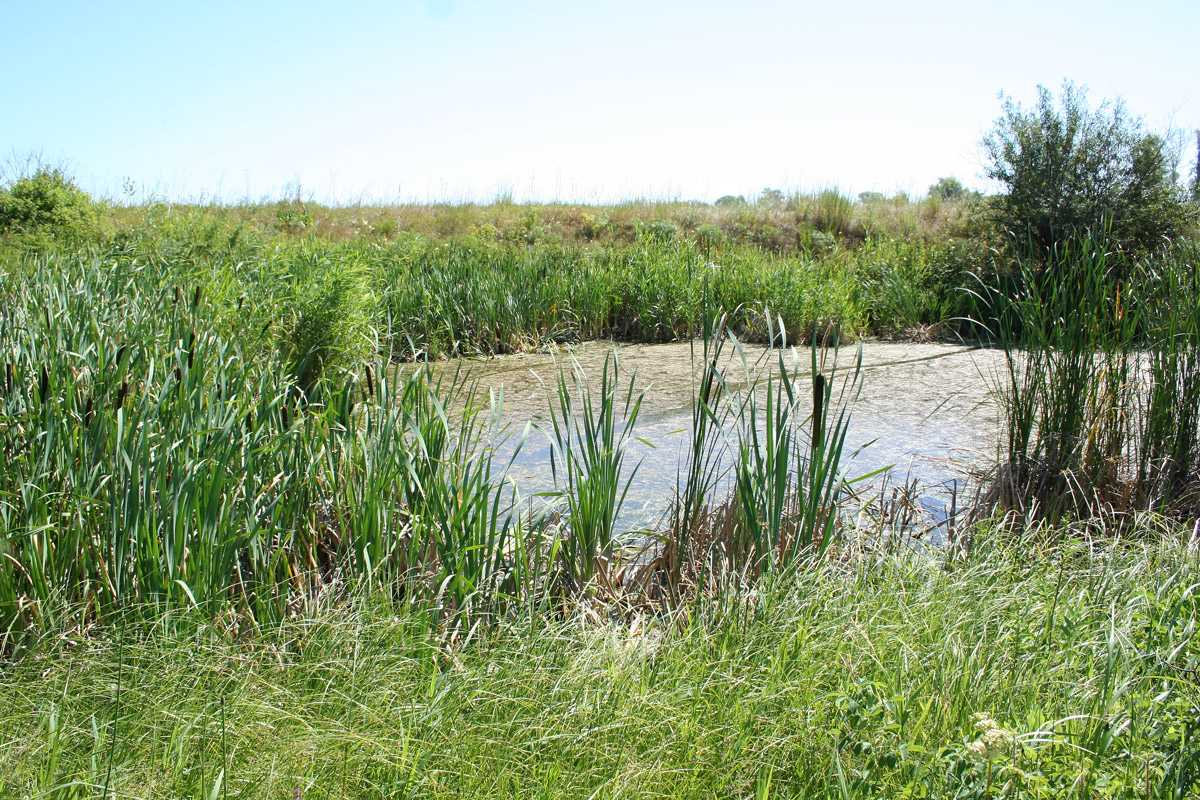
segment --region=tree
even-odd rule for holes
[[[952,201],[961,199],[966,196],[967,191],[961,182],[957,178],[951,177],[943,177],[938,180],[938,182],[930,186],[927,193],[930,197],[939,199],[945,201]]]
[[[927,193],[929,197],[945,201],[978,200],[981,196],[980,192],[968,189],[955,177],[942,177],[928,188]]]
[[[1193,173],[1191,190],[1192,200],[1195,202],[1200,202],[1200,128],[1196,132],[1196,160],[1193,169]]]
[[[989,162],[986,176],[999,182],[1004,191],[991,205],[996,222],[1013,234],[1015,245],[1030,256],[1043,258],[1056,244],[1084,233],[1106,231],[1113,246],[1126,251],[1142,251],[1158,247],[1165,239],[1185,232],[1196,216],[1174,174],[1164,138],[1144,130],[1140,119],[1129,115],[1122,100],[1106,101],[1094,110],[1088,106],[1085,89],[1065,81],[1057,107],[1050,91],[1039,85],[1037,106],[1029,111],[1002,94],[1003,114],[982,142]]]

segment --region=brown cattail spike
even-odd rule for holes
[[[368,394],[370,396],[374,395],[373,373],[370,365],[367,365],[365,371]]]
[[[823,431],[825,395],[825,386],[826,380],[824,374],[819,373],[814,377],[813,390],[812,447],[818,447],[822,441]]]
[[[176,285],[173,287],[174,291],[174,299],[173,304],[178,305],[181,298],[181,291],[180,286]]]
[[[123,381],[119,391],[114,410],[120,410],[128,392],[128,381]]]
[[[47,401],[49,393],[49,377],[47,369],[45,365],[43,365],[41,371],[41,377],[39,385],[39,402],[43,403]]]
[[[201,299],[202,293],[201,287],[198,283],[194,292],[192,304],[193,310],[197,309],[199,305]]]

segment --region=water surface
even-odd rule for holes
[[[596,392],[606,358],[616,355],[623,390],[632,378],[635,395],[644,392],[640,415],[627,459],[627,469],[637,468],[620,519],[621,528],[655,528],[669,507],[686,460],[690,439],[692,393],[701,370],[702,344],[621,344],[593,342],[554,352],[446,362],[434,366],[440,374],[464,367],[482,392],[492,392],[502,403],[501,419],[508,433],[496,439],[498,463],[505,464],[518,451],[507,476],[525,499],[554,488],[550,465],[548,404],[555,400],[558,371],[580,368]],[[962,487],[968,472],[995,462],[998,425],[997,410],[988,393],[1003,359],[1002,352],[963,346],[868,341],[862,345],[860,382],[854,397],[845,397],[850,411],[846,468],[851,477],[891,466],[890,485],[915,482],[924,504],[935,517],[948,501],[948,486]],[[748,384],[778,362],[762,347],[745,346],[741,354],[727,347],[724,369],[732,390],[744,390]],[[858,346],[842,347],[836,354],[837,370],[832,372],[836,399],[858,356]],[[803,377],[796,389],[811,398],[811,353],[807,349],[787,352],[787,359],[797,358]],[[828,352],[824,364],[828,374],[835,354]]]

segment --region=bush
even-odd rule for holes
[[[660,219],[645,225],[642,231],[645,235],[654,241],[662,243],[669,243],[677,240],[680,234],[680,227],[676,222],[666,219]]]
[[[310,398],[319,380],[330,371],[352,369],[375,350],[375,335],[372,326],[375,303],[366,271],[360,264],[352,260],[313,258],[298,265],[293,275],[293,283],[285,301],[279,350],[298,387]]]
[[[1184,233],[1195,220],[1196,212],[1179,184],[1164,138],[1143,130],[1140,120],[1129,115],[1122,101],[1104,102],[1094,110],[1087,105],[1086,90],[1066,82],[1057,108],[1049,90],[1039,86],[1037,106],[1028,112],[1009,98],[1004,99],[1003,114],[982,143],[990,163],[986,175],[1002,184],[1005,193],[993,202],[994,220],[1013,235],[1020,254],[1045,262],[1055,245],[1091,232],[1108,231],[1112,244],[1125,251],[1143,251],[1158,247],[1165,239]]]
[[[0,232],[22,235],[43,245],[57,239],[76,241],[94,238],[99,232],[99,217],[96,204],[88,194],[77,187],[63,171],[55,168],[40,167],[31,175],[18,178],[5,189],[0,191]]]

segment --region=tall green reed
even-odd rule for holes
[[[287,364],[275,358],[248,359],[237,340],[213,321],[222,314],[199,288],[182,288],[172,275],[135,262],[45,258],[21,265],[24,281],[4,283],[7,313],[1,330],[4,392],[0,398],[0,557],[0,624],[6,631],[79,624],[136,608],[151,614],[186,607],[213,617],[230,607],[251,621],[283,618],[352,586],[424,602],[435,596],[456,612],[484,607],[505,548],[506,523],[489,452],[480,446],[476,413],[446,412],[460,401],[461,382],[433,385],[422,370],[404,378],[376,360],[354,375],[324,374],[301,402]]]
[[[720,481],[720,433],[728,418],[729,406],[721,401],[728,391],[723,372],[724,349],[730,340],[726,313],[706,318],[701,338],[700,377],[694,385],[691,400],[691,432],[685,469],[672,505],[664,547],[665,568],[668,574],[667,587],[679,587],[684,566],[692,554],[693,540],[703,525],[710,496]],[[695,363],[695,339],[692,340],[692,358]]]
[[[576,590],[586,586],[596,574],[598,560],[609,556],[618,535],[616,524],[631,482],[637,471],[637,465],[626,473],[625,462],[644,394],[634,392],[634,380],[631,376],[625,391],[620,388],[618,362],[615,353],[604,360],[598,394],[594,394],[583,371],[576,365],[569,382],[564,372],[559,372],[556,397],[550,400],[551,467],[556,486],[566,505],[565,529],[560,544],[561,559],[566,575]]]
[[[1006,293],[993,289],[980,296],[994,311],[995,323],[989,329],[1006,352],[1005,370],[997,388],[1005,423],[1000,471],[987,500],[1036,518],[1095,514],[1178,501],[1196,481],[1194,469],[1200,411],[1200,382],[1195,354],[1200,336],[1196,309],[1194,253],[1184,248],[1131,265],[1106,251],[1103,236],[1088,236],[1061,244],[1045,267],[1022,261],[1014,286]]]
[[[851,481],[842,472],[842,458],[849,422],[848,400],[858,391],[861,372],[861,347],[850,374],[843,378],[838,403],[833,400],[835,378],[840,377],[835,351],[829,377],[823,372],[825,347],[814,337],[810,350],[811,407],[799,387],[805,380],[796,351],[785,352],[786,333],[780,321],[772,322],[767,311],[768,328],[774,345],[768,352],[769,364],[765,384],[756,385],[743,349],[738,348],[748,387],[736,409],[737,451],[735,455],[734,500],[725,555],[731,567],[753,574],[789,565],[801,557],[819,555],[833,545],[840,531],[837,509],[838,498]]]
[[[1143,306],[1147,390],[1138,394],[1142,402],[1137,415],[1140,444],[1137,455],[1137,481],[1145,503],[1152,508],[1168,508],[1179,503],[1196,502],[1200,484],[1200,314],[1200,250],[1195,243],[1179,243],[1162,253],[1147,258],[1140,266],[1137,283],[1141,288],[1138,298]]]

